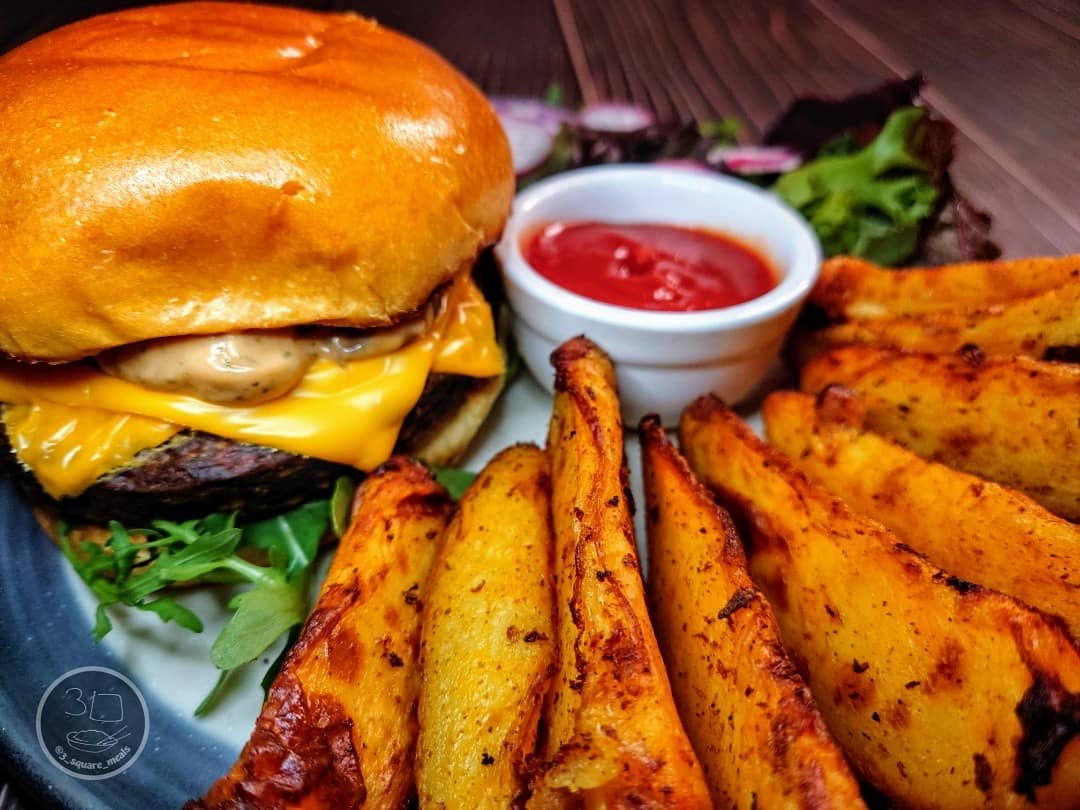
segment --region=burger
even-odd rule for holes
[[[479,256],[500,235],[515,186],[508,145],[492,108],[470,82],[425,46],[358,16],[236,4],[192,3],[131,10],[97,17],[51,32],[0,57],[0,389],[3,463],[35,503],[76,523],[142,525],[227,511],[255,519],[325,495],[342,472],[370,471],[398,449],[439,465],[454,462],[485,418],[502,384],[504,361],[491,308],[472,273]]]

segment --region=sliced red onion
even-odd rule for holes
[[[701,162],[687,158],[667,158],[654,161],[654,165],[663,166],[669,168],[678,168],[712,174],[715,174],[714,170]]]
[[[523,121],[512,117],[499,115],[500,121],[507,136],[510,146],[513,166],[515,174],[519,178],[531,172],[543,164],[552,151],[554,143],[554,134],[540,123]]]
[[[511,96],[496,96],[488,98],[501,120],[512,119],[519,122],[541,126],[552,135],[557,134],[563,125],[571,121],[573,117],[572,113],[564,108],[551,105],[537,99]]]
[[[601,102],[588,105],[580,111],[576,119],[579,126],[598,132],[613,133],[634,133],[657,124],[654,112],[641,106],[628,103],[614,102]]]
[[[733,173],[745,175],[755,175],[776,174],[794,170],[801,165],[802,159],[799,153],[785,147],[719,145],[712,148],[707,155],[708,162],[713,165],[721,165]]]

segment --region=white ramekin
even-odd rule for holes
[[[616,366],[625,423],[634,427],[645,413],[657,412],[665,423],[673,426],[682,408],[698,395],[712,391],[733,404],[748,394],[773,364],[786,334],[817,277],[822,259],[819,242],[806,222],[771,193],[743,181],[683,168],[641,165],[593,167],[559,174],[533,185],[516,198],[510,220],[496,249],[514,319],[513,334],[528,369],[550,391],[554,380],[549,355],[564,340],[582,333],[608,351]],[[646,311],[601,303],[566,290],[539,275],[523,258],[521,243],[541,225],[558,220],[670,224],[711,229],[733,237],[762,252],[779,275],[779,285],[759,298],[727,308],[686,313]]]

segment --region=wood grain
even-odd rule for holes
[[[978,26],[969,25],[972,16],[958,13],[957,4],[918,0],[904,5],[901,13],[890,4],[862,4],[848,0],[809,0],[868,51],[899,74],[921,69],[931,81],[924,95],[932,106],[955,123],[983,155],[960,165],[996,165],[1014,181],[992,197],[991,208],[997,208],[998,220],[1017,215],[1030,219],[1030,204],[1051,211],[1040,230],[1061,250],[1075,250],[1080,244],[1080,213],[1076,206],[1076,189],[1080,183],[1080,115],[1076,111],[1077,88],[1080,84],[1080,40],[1065,12],[1035,5],[1021,7],[1008,3],[978,4]]]
[[[569,0],[586,46],[588,66],[601,94],[653,106],[663,117],[735,115],[746,123],[746,138],[754,140],[792,99],[803,94],[844,95],[923,67],[922,63],[897,57],[885,42],[832,0],[782,0],[765,5],[728,0]],[[975,101],[971,94],[954,90],[955,80],[940,87],[932,74],[928,102],[960,127],[955,175],[958,186],[995,217],[995,234],[1008,256],[1080,251],[1080,219],[1068,202],[1075,194],[1069,167],[1058,178],[1052,168],[1076,160],[1059,154],[1060,146],[1080,138],[1080,127],[1069,126],[1074,107],[1046,96],[1029,103],[1030,114],[1056,118],[1052,125],[1019,136],[1012,131],[1012,117],[1003,121],[997,102]],[[1067,81],[1069,53],[1062,30],[1027,14],[1027,26],[1053,30],[1055,67]],[[1046,162],[1047,177],[1040,179],[1017,154],[1035,149],[1034,138]],[[938,67],[943,76],[963,77],[972,71],[960,64]],[[1067,30],[1065,11],[1044,10]],[[996,119],[985,122],[973,112],[981,104]],[[1013,13],[1007,3],[982,3],[979,8],[1006,6],[1003,18]],[[977,62],[976,52],[965,51],[968,62]]]
[[[621,2],[571,1],[588,49],[589,64],[606,95],[653,105],[662,116],[736,115],[745,122],[747,139],[757,138],[793,98],[806,94],[841,95],[884,79],[891,73],[873,59],[853,58],[819,16],[804,3],[749,4],[731,0],[627,0]]]
[[[512,0],[456,0],[451,4],[433,4],[395,0],[361,0],[357,2],[337,2],[336,7],[354,8],[430,45],[467,74],[489,93],[542,96],[553,82],[561,87],[568,103],[576,103],[580,97],[578,87],[553,5],[548,2],[516,2]]]

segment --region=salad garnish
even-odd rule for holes
[[[202,619],[168,592],[176,585],[191,582],[245,584],[251,586],[235,595],[227,605],[233,614],[212,645],[209,659],[222,672],[217,685],[195,712],[200,715],[210,709],[230,672],[255,660],[285,634],[299,627],[307,616],[310,579],[320,541],[329,528],[340,536],[346,523],[354,484],[344,477],[337,481],[332,498],[308,502],[274,518],[238,525],[236,514],[215,513],[200,519],[178,522],[155,520],[147,528],[127,528],[114,521],[109,523],[110,536],[104,544],[74,538],[65,523],[58,526],[58,544],[70,564],[98,599],[92,633],[97,642],[113,629],[108,609],[119,605],[156,614],[164,622],[172,622],[197,634],[204,630]],[[265,558],[265,565],[251,561],[256,555]]]
[[[993,259],[1001,252],[989,238],[990,218],[956,191],[949,172],[954,150],[955,130],[951,123],[926,108],[919,94],[925,80],[919,74],[840,99],[797,98],[767,131],[761,144],[737,142],[744,128],[734,117],[695,121],[664,122],[644,107],[622,102],[598,102],[576,111],[563,105],[561,92],[549,92],[545,100],[503,96],[492,100],[512,143],[519,188],[560,171],[596,164],[656,162],[731,174],[771,188],[800,212],[815,229],[828,256],[847,252],[889,266]]]

